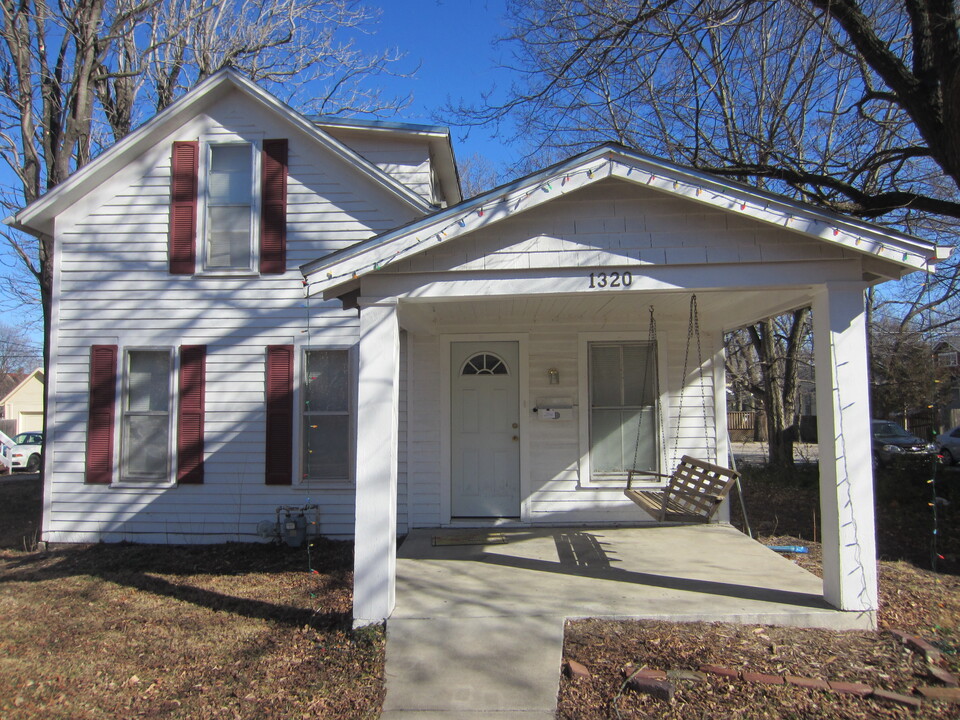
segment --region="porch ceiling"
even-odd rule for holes
[[[651,305],[658,319],[687,318],[691,292],[667,292],[602,293],[595,295],[536,295],[505,297],[460,299],[440,302],[402,301],[400,312],[401,325],[415,331],[438,332],[490,327],[515,329],[548,324],[578,324],[589,323],[598,327],[639,323],[646,328]],[[773,290],[697,291],[701,325],[706,329],[731,330],[810,303],[810,288],[798,287]]]

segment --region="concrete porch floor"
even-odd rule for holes
[[[397,606],[387,625],[387,690],[383,718],[469,718],[494,713],[499,718],[554,717],[565,619],[592,617],[732,622],[840,629],[873,628],[873,614],[839,612],[823,602],[821,580],[727,525],[667,527],[413,530],[397,551]],[[432,537],[476,533],[502,533],[506,544],[432,546]]]

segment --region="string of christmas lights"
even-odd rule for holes
[[[487,216],[498,207],[504,206],[518,212],[526,202],[528,206],[539,205],[543,200],[538,194],[549,195],[555,191],[554,184],[558,184],[560,194],[569,191],[568,187],[574,179],[584,175],[590,181],[595,175],[614,176],[616,167],[626,168],[625,175],[629,177],[636,169],[607,158],[598,164],[577,170],[567,171],[546,179],[523,191],[506,195],[473,208],[449,220],[444,226],[430,229],[414,235],[413,241],[375,260],[338,274],[328,270],[322,282],[357,278],[367,271],[378,271],[417,252],[422,244],[431,242],[442,243],[447,239],[458,236],[461,230],[474,231],[491,220]],[[937,258],[892,247],[878,240],[870,242],[851,232],[847,232],[827,221],[803,216],[770,207],[767,202],[737,200],[722,192],[714,192],[692,182],[659,176],[650,172],[645,183],[657,189],[667,189],[667,184],[683,195],[694,194],[698,199],[706,192],[710,193],[707,202],[715,206],[757,215],[773,215],[769,222],[777,222],[779,216],[784,227],[804,230],[821,236],[828,231],[840,242],[883,258],[929,266],[936,262]],[[529,198],[536,195],[536,201],[528,203]]]

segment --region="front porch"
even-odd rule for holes
[[[824,602],[820,579],[726,525],[622,528],[547,528],[512,530],[417,530],[409,534],[399,548],[397,566],[397,605],[387,625],[387,690],[383,718],[424,717],[554,717],[566,619],[580,618],[649,619],[748,623],[859,630],[875,626],[874,612],[841,612]],[[502,536],[504,543],[433,546],[433,539],[473,538]]]
[[[544,615],[572,618],[622,618],[734,622],[837,629],[873,629],[876,612],[843,612],[824,601],[822,580],[726,524],[688,526],[600,527],[564,527],[511,530],[489,529],[425,529],[411,532],[397,550],[397,606],[390,619],[437,617],[472,617]],[[505,543],[432,546],[433,538],[483,536],[503,536]]]

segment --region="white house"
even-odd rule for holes
[[[8,222],[55,241],[54,318],[43,536],[48,541],[210,542],[257,539],[257,526],[281,505],[318,504],[321,533],[356,538],[355,621],[381,621],[393,608],[396,537],[414,527],[649,522],[622,494],[625,467],[671,468],[684,452],[723,464],[727,457],[722,332],[796,307],[814,305],[826,599],[843,610],[870,612],[877,607],[863,301],[864,288],[929,266],[944,254],[932,245],[616,147],[606,145],[462,203],[449,138],[443,129],[391,123],[310,121],[230,70],[211,78]]]

